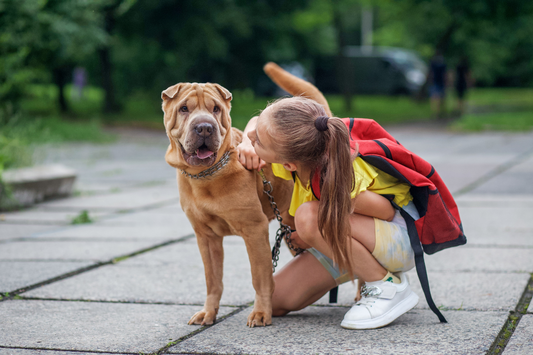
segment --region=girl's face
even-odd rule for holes
[[[262,112],[257,121],[256,130],[248,132],[248,136],[251,141],[257,155],[263,160],[268,163],[283,163],[277,158],[276,154],[272,148],[273,144],[270,136],[268,132],[267,128],[270,123],[268,118],[266,114],[268,110],[268,108]]]

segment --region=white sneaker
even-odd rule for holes
[[[410,288],[406,275],[397,272],[396,276],[400,278],[401,284],[396,284],[391,282],[379,281],[366,283],[361,292],[362,298],[346,313],[341,325],[343,328],[354,329],[372,329],[386,326],[402,315],[410,310],[417,305],[419,298]]]

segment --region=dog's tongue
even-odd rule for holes
[[[209,157],[214,154],[213,152],[206,148],[201,148],[197,150],[197,155],[199,159],[204,159]]]

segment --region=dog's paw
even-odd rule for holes
[[[193,315],[190,320],[189,319],[188,325],[211,325],[215,322],[216,318],[216,312],[214,311],[210,312],[210,311],[201,310]]]
[[[248,316],[247,325],[248,326],[252,328],[256,326],[264,326],[271,325],[272,323],[272,318],[271,313],[256,311],[252,311],[252,313]]]

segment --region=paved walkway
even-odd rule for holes
[[[245,325],[254,295],[244,243],[237,236],[225,239],[225,288],[218,322],[212,327],[187,326],[188,318],[202,307],[205,296],[203,267],[190,224],[180,208],[174,170],[163,161],[168,139],[163,132],[121,131],[119,141],[109,145],[73,144],[41,150],[44,161],[62,163],[80,171],[76,195],[70,198],[43,203],[29,210],[0,214],[0,292],[4,295],[0,305],[0,355],[105,353],[230,354],[486,354],[494,341],[506,344],[503,354],[533,354],[533,312],[525,310],[533,291],[533,134],[484,133],[478,134],[458,134],[428,127],[413,127],[389,127],[390,132],[403,144],[434,164],[457,199],[468,241],[466,246],[446,250],[426,258],[431,288],[435,301],[450,322],[441,325],[426,304],[414,272],[410,272],[411,283],[421,299],[418,306],[383,329],[364,331],[344,330],[339,324],[352,302],[355,290],[351,284],[341,286],[338,304],[329,304],[326,297],[306,309],[274,320],[271,327],[250,329]],[[94,223],[74,226],[68,223],[83,210],[88,210]],[[291,257],[284,247],[280,264],[286,263]],[[271,236],[277,227],[272,223]]]

